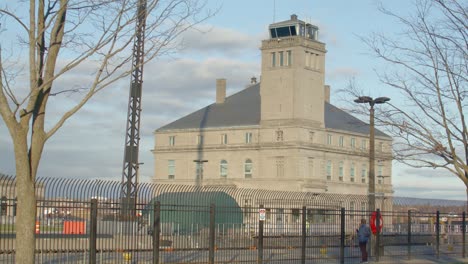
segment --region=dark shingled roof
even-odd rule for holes
[[[260,125],[260,84],[258,83],[226,98],[225,102],[221,104],[214,103],[177,120],[156,130],[161,131],[183,129],[208,128],[225,127],[232,127]],[[351,115],[328,103],[325,103],[325,128],[347,131],[362,134],[369,134],[369,125]],[[388,135],[376,129],[375,135],[380,136],[389,137]]]

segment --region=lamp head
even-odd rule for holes
[[[358,98],[354,100],[354,102],[359,103],[370,103],[372,102],[372,98],[368,96],[359,96]]]
[[[379,97],[375,99],[374,98],[374,102],[377,104],[382,104],[387,102],[390,101],[390,98],[386,97]]]

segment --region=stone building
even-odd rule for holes
[[[194,184],[204,186],[231,186],[241,188],[258,188],[272,190],[310,192],[314,193],[367,194],[368,184],[369,152],[369,125],[336,107],[330,103],[330,87],[324,84],[326,45],[318,40],[318,28],[293,16],[289,20],[269,25],[270,38],[262,41],[261,50],[261,82],[252,77],[250,86],[226,98],[226,79],[216,79],[216,102],[162,127],[155,131],[154,157],[155,161],[155,182],[162,184]],[[391,197],[392,191],[391,178],[392,166],[391,159],[392,139],[377,129],[375,135],[376,161],[375,168],[377,191]],[[364,205],[355,204],[355,209],[361,209]]]

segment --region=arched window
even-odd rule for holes
[[[220,165],[220,177],[224,177],[223,178],[227,177],[228,171],[228,164],[226,160],[221,160]]]
[[[244,167],[244,172],[245,178],[252,178],[252,161],[249,159],[248,158],[245,162]]]

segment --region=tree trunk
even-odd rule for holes
[[[35,248],[35,232],[36,210],[35,181],[35,175],[32,175],[28,154],[28,150],[27,133],[23,130],[17,129],[17,133],[14,137],[14,147],[16,163],[16,187],[17,201],[16,234],[16,246],[15,263],[28,264],[34,264]]]
[[[466,207],[465,212],[467,212],[468,214],[468,186],[466,189],[467,198],[466,203]]]

